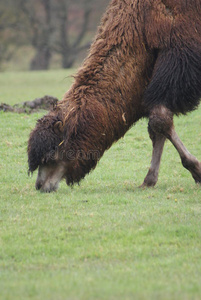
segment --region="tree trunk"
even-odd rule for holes
[[[51,54],[51,50],[50,39],[52,30],[51,21],[51,0],[40,0],[33,2],[29,2],[25,0],[22,0],[21,7],[24,12],[28,17],[32,30],[33,35],[32,36],[32,45],[35,49],[36,53],[30,64],[30,70],[45,70],[49,68],[52,52]],[[41,8],[39,11],[39,6]]]
[[[32,60],[30,64],[30,70],[47,70],[49,67],[51,56],[51,52],[49,48],[44,46],[44,48],[38,48],[34,58]]]
[[[54,49],[58,53],[61,55],[62,68],[71,68],[76,60],[77,57],[81,51],[89,47],[89,41],[82,46],[81,46],[84,38],[88,29],[89,20],[92,9],[91,4],[92,0],[81,0],[84,1],[82,4],[76,3],[78,11],[82,12],[81,19],[82,17],[82,23],[80,27],[80,31],[76,31],[75,39],[72,39],[73,27],[75,28],[76,20],[71,21],[70,16],[71,11],[70,3],[65,0],[59,0],[57,3],[57,16],[59,23],[59,37]]]

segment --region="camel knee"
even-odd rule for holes
[[[154,108],[151,112],[149,116],[149,129],[150,133],[152,131],[158,134],[164,135],[165,137],[169,138],[171,134],[171,131],[173,127],[173,114],[170,110],[163,106],[159,106],[159,107]]]
[[[199,162],[194,156],[189,153],[189,155],[184,157],[181,157],[181,160],[183,167],[187,169],[188,170],[192,170],[200,167],[200,163]]]

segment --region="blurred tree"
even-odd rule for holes
[[[30,70],[41,70],[49,68],[50,61],[52,53],[51,48],[51,34],[53,30],[51,19],[51,0],[31,0],[29,1],[25,0],[21,0],[21,9],[25,14],[30,25],[31,35],[30,37],[32,46],[33,46],[36,52],[35,55],[30,64]]]
[[[58,18],[58,26],[57,30],[58,32],[56,41],[53,48],[55,52],[60,53],[62,60],[62,68],[68,68],[72,67],[77,56],[84,49],[88,48],[90,44],[89,40],[85,39],[84,38],[86,34],[89,29],[88,26],[89,26],[90,16],[92,12],[92,6],[93,0],[82,0],[82,2],[75,0],[65,1],[67,0],[57,0],[55,4],[56,17]]]
[[[15,52],[17,48],[19,48],[22,44],[22,40],[20,34],[20,25],[19,25],[22,19],[22,16],[19,11],[19,1],[17,0],[13,3],[13,1],[11,0],[1,0],[0,5],[0,41],[1,39],[0,48],[0,69],[2,66],[3,62],[8,61],[11,59]]]
[[[49,69],[52,58],[56,53],[61,59],[61,66],[64,68],[70,68],[77,61],[83,50],[89,47],[90,43],[98,22],[103,11],[110,0],[22,0],[0,0],[0,36],[1,40],[0,49],[0,63],[11,58],[13,53],[17,47],[26,46],[31,45],[35,52],[34,56],[30,63],[30,69],[34,70]]]

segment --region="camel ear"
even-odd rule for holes
[[[64,130],[63,123],[62,121],[57,121],[54,125],[54,130],[56,134],[60,134],[63,133]]]

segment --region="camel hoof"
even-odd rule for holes
[[[153,183],[149,182],[150,183],[142,182],[144,183],[140,185],[139,188],[144,189],[148,188],[152,188],[157,184],[155,183],[151,182]]]

